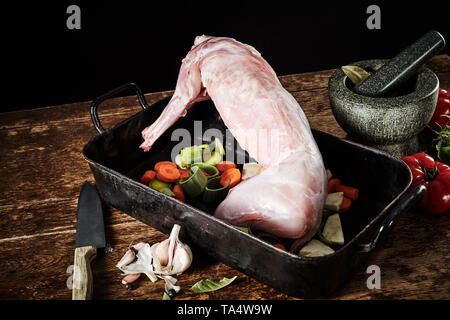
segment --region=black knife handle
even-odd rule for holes
[[[419,68],[433,56],[439,52],[445,45],[445,40],[439,32],[432,30],[424,35],[385,64],[378,70],[355,87],[354,91],[360,95],[376,97],[384,96],[392,91],[400,85],[406,82],[412,76],[416,73]]]

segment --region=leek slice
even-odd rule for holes
[[[220,140],[216,137],[215,140],[215,151],[219,153],[222,156],[226,155],[225,154],[225,150]]]
[[[204,163],[214,166],[221,162],[223,157],[219,152],[214,151],[211,153],[211,157]]]
[[[188,168],[194,163],[198,163],[203,161],[203,152],[208,152],[206,151],[210,149],[208,144],[204,144],[202,145],[196,145],[189,147],[183,148],[180,152],[181,162],[181,166],[187,168]]]
[[[166,187],[162,188],[159,191],[167,195],[172,197],[176,197],[172,190],[170,188]]]
[[[205,188],[207,182],[207,178],[203,173],[198,166],[194,166],[191,170],[191,176],[187,179],[179,182],[179,183],[182,187],[185,194],[192,198],[193,198],[201,194]]]
[[[229,186],[231,181],[230,180],[226,186],[222,186],[220,183],[221,176],[216,176],[216,177],[209,179],[206,186],[205,190],[203,194],[202,200],[207,203],[216,203],[222,201],[227,195]]]
[[[206,163],[196,163],[191,165],[191,171],[192,173],[192,169],[196,167],[200,168],[200,169],[208,174],[207,179],[210,179],[215,177],[219,175],[219,172],[217,168],[213,165]]]

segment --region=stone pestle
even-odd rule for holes
[[[374,97],[382,97],[387,95],[398,88],[414,75],[428,60],[439,52],[445,45],[445,40],[441,34],[435,30],[431,30],[402,51],[354,88],[354,91],[360,95]]]

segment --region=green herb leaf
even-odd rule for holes
[[[191,291],[198,293],[210,292],[218,290],[232,283],[237,277],[237,276],[232,277],[234,278],[227,278],[225,277],[219,281],[207,279],[199,281],[190,288]]]
[[[171,299],[167,293],[165,292],[164,292],[162,300],[171,300]]]
[[[350,66],[346,66],[340,67],[343,71],[352,82],[356,85],[357,85],[371,75],[370,73],[361,68],[357,66],[353,66],[349,65]]]
[[[444,125],[439,131],[434,131],[437,135],[432,141],[432,147],[435,150],[438,160],[448,165],[450,165],[450,157],[448,149],[449,146],[450,148],[450,128],[448,125]]]

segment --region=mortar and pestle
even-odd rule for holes
[[[423,66],[429,59],[440,51],[445,45],[445,41],[441,34],[436,31],[430,31],[416,41],[390,60],[367,60],[351,63],[351,65],[360,67],[371,73],[365,80],[355,86],[340,68],[331,77],[328,84],[329,97],[333,113],[338,123],[347,133],[349,139],[379,149],[397,157],[403,157],[420,151],[419,134],[426,127],[434,112],[438,98],[439,80],[435,73]],[[375,71],[376,67],[383,65]]]

